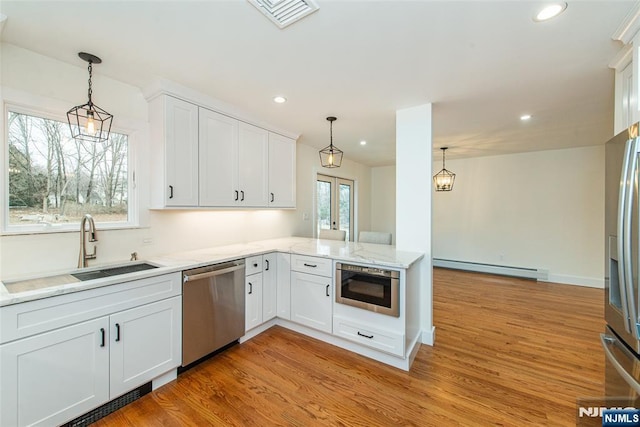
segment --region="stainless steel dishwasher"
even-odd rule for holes
[[[245,270],[245,263],[243,259],[235,261],[207,266],[183,272],[183,288],[182,367],[186,366],[211,353],[239,339],[245,333],[245,294],[244,290]]]

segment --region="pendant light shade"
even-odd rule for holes
[[[100,58],[94,55],[83,52],[79,52],[78,56],[89,63],[88,68],[89,77],[88,84],[88,102],[82,105],[74,107],[67,112],[68,122],[70,127],[72,138],[92,142],[98,142],[107,141],[109,137],[113,115],[94,104],[92,100],[92,64],[99,64],[102,62]]]
[[[336,168],[341,166],[343,155],[343,151],[334,146],[332,142],[332,126],[333,122],[338,119],[335,117],[327,117],[326,120],[330,122],[330,145],[326,147],[319,152],[321,163],[322,166],[328,168]]]
[[[445,168],[445,152],[449,147],[442,147],[443,163],[443,168],[437,174],[433,176],[435,191],[451,191],[453,187],[456,175],[450,171]]]

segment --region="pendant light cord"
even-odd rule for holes
[[[88,70],[89,74],[88,85],[88,105],[91,107],[93,105],[92,100],[92,63],[93,62],[89,61]]]

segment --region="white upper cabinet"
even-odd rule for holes
[[[155,168],[152,182],[155,182],[152,194],[152,207],[156,208],[167,207],[194,207],[198,205],[198,106],[169,96],[162,96],[153,100],[150,105],[151,129],[151,149],[152,163]]]
[[[239,122],[238,153],[238,190],[240,193],[240,197],[238,201],[238,206],[255,207],[262,207],[267,206],[268,177],[267,172],[269,167],[268,162],[268,131],[245,123]]]
[[[269,133],[269,150],[268,154],[269,172],[268,184],[269,186],[268,203],[270,207],[278,207],[287,208],[296,206],[296,141],[292,139],[273,133]]]
[[[238,120],[229,117],[200,107],[199,115],[200,119],[199,144],[200,149],[199,168],[199,193],[201,206],[233,206],[239,198],[237,193],[238,189]]]
[[[149,112],[151,132],[150,152],[151,156],[151,207],[156,209],[169,208],[214,207],[258,208],[270,207],[279,208],[295,208],[296,154],[295,140],[242,121],[228,115],[161,93],[149,100]]]

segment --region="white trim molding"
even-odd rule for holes
[[[625,45],[630,43],[636,35],[640,29],[640,2],[638,2],[629,13],[612,36],[613,41],[614,40],[622,41]]]

